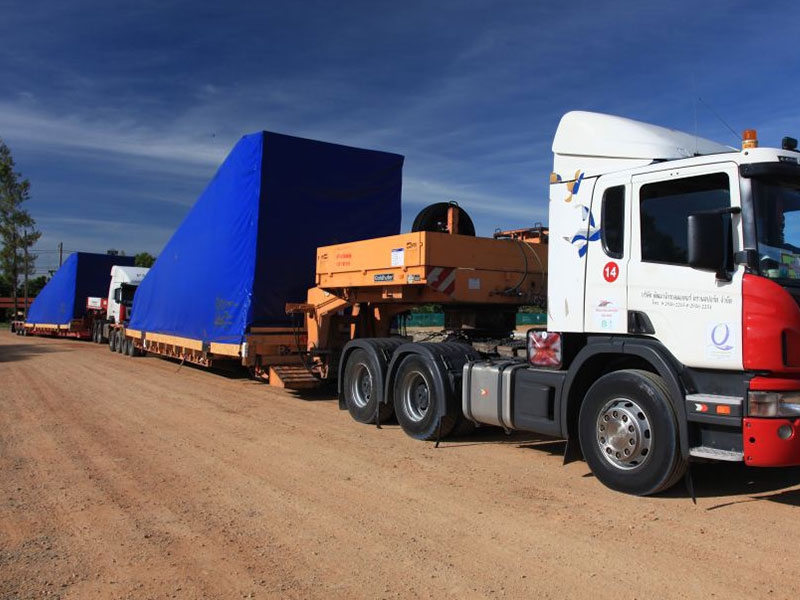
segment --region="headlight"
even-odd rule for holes
[[[748,396],[749,402],[749,415],[763,417],[793,417],[800,416],[800,391],[786,392],[778,392],[750,391]]]

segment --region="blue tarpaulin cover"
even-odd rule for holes
[[[285,313],[286,302],[304,302],[315,281],[316,247],[399,233],[401,216],[402,155],[361,149],[266,132],[244,136],[231,151],[136,291],[130,329],[179,336],[208,342],[241,343],[249,326],[289,326],[292,320]]]
[[[110,280],[111,267],[115,265],[134,266],[134,257],[77,252],[70,255],[60,268],[47,283],[32,303],[28,312],[27,322],[34,324],[50,324],[67,325],[71,320],[85,317],[87,297],[107,297]]]

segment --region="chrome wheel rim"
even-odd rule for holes
[[[358,408],[365,408],[371,399],[373,382],[368,368],[362,363],[358,363],[355,368],[355,373],[352,379],[350,389],[351,397]]]
[[[647,414],[636,402],[626,398],[617,398],[608,402],[599,413],[596,424],[596,441],[601,454],[611,465],[620,470],[629,470],[640,468],[649,458],[653,441],[652,429]]]
[[[427,381],[421,372],[417,371],[411,371],[406,373],[402,382],[404,411],[413,422],[419,422],[424,419],[430,407],[430,390]]]

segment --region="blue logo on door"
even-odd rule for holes
[[[731,334],[729,325],[725,323],[719,323],[712,328],[711,335],[711,340],[713,345],[718,349],[722,351],[728,351],[734,347],[728,343]]]

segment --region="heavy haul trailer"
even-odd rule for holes
[[[308,345],[308,368],[321,379],[338,379],[340,403],[358,422],[382,422],[392,416],[392,381],[397,375],[392,366],[405,357],[428,364],[427,381],[442,392],[459,386],[462,365],[494,353],[500,344],[512,347],[517,308],[527,305],[543,305],[546,295],[547,244],[541,230],[535,245],[510,238],[492,239],[459,234],[459,230],[445,231],[423,231],[319,248],[317,255],[316,287],[309,291],[306,304],[287,304],[288,312],[304,313]],[[425,406],[406,404],[407,410],[395,411],[406,432],[425,440],[445,436],[470,424],[457,410],[437,414],[428,396],[416,399]],[[409,338],[390,335],[394,318],[419,305],[440,304],[445,312],[444,342],[411,344]],[[444,229],[459,227],[453,215],[464,214],[457,206],[433,205],[449,215]],[[450,393],[441,408],[445,409],[454,396]],[[402,370],[400,378],[414,377]]]
[[[114,265],[122,265],[132,267],[135,258],[121,256],[76,252],[69,256],[61,267],[48,282],[31,305],[27,318],[21,326],[14,327],[16,331],[23,334],[43,335],[89,339],[93,336],[94,310],[87,303],[87,298],[107,293],[109,283],[109,274]]]
[[[317,246],[399,233],[403,156],[265,132],[246,135],[238,142],[163,250],[135,293],[135,310],[123,335],[136,349],[208,366],[225,362],[241,362],[259,376],[268,376],[272,366],[271,383],[299,388],[318,384],[302,365],[305,334],[294,329],[292,318],[285,313],[285,302],[301,302],[314,282],[314,264]]]
[[[554,169],[551,181],[547,282],[548,330],[528,332],[526,362],[487,356],[466,338],[438,343],[409,343],[387,336],[388,316],[430,296],[432,279],[437,293],[456,288],[465,301],[472,290],[470,269],[482,255],[461,256],[443,290],[438,263],[409,260],[414,244],[433,247],[435,238],[398,237],[323,248],[318,253],[317,287],[309,292],[307,305],[288,307],[307,312],[308,349],[320,374],[338,368],[340,405],[359,421],[376,422],[395,415],[405,433],[425,441],[437,438],[467,421],[567,438],[566,462],[583,456],[599,481],[614,489],[643,496],[666,489],[681,479],[692,460],[740,461],[751,467],[800,465],[800,227],[800,157],[795,139],[784,138],[781,149],[756,147],[755,132],[747,130],[741,151],[680,132],[607,115],[578,112],[563,117],[553,143]],[[512,297],[486,286],[481,275],[480,291],[492,308],[513,302]],[[337,313],[350,305],[351,313]]]

